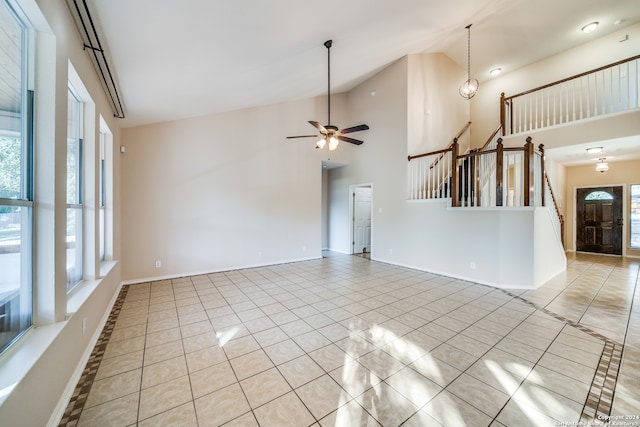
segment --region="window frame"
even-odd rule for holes
[[[640,249],[640,184],[630,184],[629,191],[629,249]],[[638,229],[634,231],[634,215],[638,215],[638,223],[637,225]],[[638,235],[637,244],[634,245],[634,234]],[[634,202],[634,187],[637,192],[636,200]]]
[[[98,225],[99,229],[99,249],[98,254],[100,262],[104,262],[106,259],[106,206],[107,202],[106,183],[106,157],[105,153],[106,147],[106,132],[102,129],[100,129],[99,134],[99,191],[99,199],[98,201],[99,217]]]
[[[85,238],[84,233],[85,214],[84,197],[84,103],[70,81],[68,83],[68,103],[73,98],[74,105],[76,109],[77,141],[78,146],[75,154],[76,168],[74,172],[75,177],[75,189],[72,200],[69,200],[69,170],[67,170],[67,198],[66,202],[67,224],[67,238],[69,231],[69,219],[72,212],[75,217],[75,225],[74,268],[70,270],[69,258],[70,254],[69,248],[66,249],[67,259],[67,271],[66,286],[67,294],[71,293],[84,279],[85,274],[84,263],[84,242]],[[71,136],[67,134],[67,166],[68,168],[69,148]],[[66,245],[70,244],[67,240]],[[76,273],[71,276],[74,271]]]
[[[15,198],[0,197],[0,207],[16,208],[20,217],[20,229],[19,254],[20,261],[19,274],[19,281],[16,302],[8,293],[6,304],[4,301],[0,307],[2,328],[0,331],[5,332],[4,327],[8,323],[10,332],[6,340],[0,341],[0,353],[7,349],[29,330],[33,326],[34,304],[33,297],[34,243],[33,239],[34,219],[34,114],[34,92],[30,85],[30,71],[33,64],[30,60],[30,28],[24,18],[6,1],[1,1],[2,5],[14,21],[20,32],[20,111],[16,113],[16,117],[19,122],[18,130],[0,130],[6,137],[20,139],[20,180],[18,192]],[[17,316],[11,314],[15,303],[18,310]],[[19,328],[14,332],[12,325]]]

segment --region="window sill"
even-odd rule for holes
[[[67,300],[67,310],[66,308],[67,317],[76,312],[93,292],[101,282],[103,277],[107,276],[111,270],[115,267],[117,261],[103,261],[100,266],[100,278],[95,280],[86,280],[77,285],[68,295]]]
[[[0,407],[14,389],[31,368],[45,352],[66,325],[66,322],[59,322],[55,324],[39,327],[33,327],[23,335],[20,339],[4,352],[0,358]]]

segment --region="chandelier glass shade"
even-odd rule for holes
[[[467,79],[460,87],[459,92],[462,97],[466,99],[471,99],[477,92],[479,88],[479,83],[477,79],[471,78],[470,73],[470,29],[472,24],[469,24],[466,28],[468,31],[467,68]]]
[[[474,78],[470,78],[461,85],[459,91],[460,94],[463,98],[468,99],[472,98],[477,92],[479,87],[479,82]]]
[[[598,163],[596,165],[596,171],[603,173],[609,169],[608,162],[604,161],[607,159],[605,158],[600,158]]]

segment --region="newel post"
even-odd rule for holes
[[[502,131],[502,136],[505,136],[506,126],[505,127],[506,115],[505,94],[503,91],[500,96],[500,123]]]
[[[454,207],[458,206],[458,154],[459,146],[457,138],[454,138],[451,149],[451,172],[450,186],[451,206]]]
[[[496,155],[496,206],[503,206],[503,181],[504,177],[503,172],[503,142],[502,138],[497,138]]]
[[[527,138],[524,147],[524,179],[523,186],[524,206],[532,206],[534,198],[534,176],[533,178],[534,169],[533,165],[534,159],[534,150],[531,136]]]
[[[540,161],[541,183],[541,205],[546,206],[545,200],[546,178],[545,164],[544,145],[540,144],[538,148],[540,153],[541,163]]]

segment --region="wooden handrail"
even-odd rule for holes
[[[628,62],[638,59],[640,59],[640,54],[632,57],[622,60],[581,73],[548,84],[513,95],[504,98],[505,101],[507,101],[517,97],[525,95],[553,86],[588,75],[612,67]]]
[[[453,146],[454,142],[455,142],[467,131],[471,124],[469,121],[458,133],[448,145],[445,149],[437,150],[432,152],[424,153],[412,156],[410,154],[408,157],[408,161],[411,161],[413,159],[424,157],[437,154],[443,154],[451,150]],[[433,168],[438,162],[441,156],[429,167]]]
[[[548,186],[552,199],[555,211],[558,217],[561,229],[560,231],[561,235],[560,238],[564,248],[564,220],[563,216],[560,212],[556,198],[548,176],[545,171],[544,178]]]
[[[468,122],[458,134],[454,137],[452,141],[449,145],[448,148],[452,148],[458,141],[458,140],[469,128],[472,122]],[[439,155],[430,166],[430,169],[433,169],[439,162],[443,158],[443,154]]]
[[[472,122],[470,120],[453,139],[456,140],[460,138],[469,128]],[[451,144],[453,144],[454,141],[453,140]]]
[[[444,149],[438,150],[432,152],[424,153],[418,155],[412,156],[408,156],[408,160],[411,161],[411,160],[419,158],[437,154],[442,154],[451,151],[452,145],[449,145],[448,147]]]
[[[479,150],[479,151],[483,151],[491,142],[500,131],[503,127],[502,123],[498,125],[498,126],[491,135],[485,143]]]

